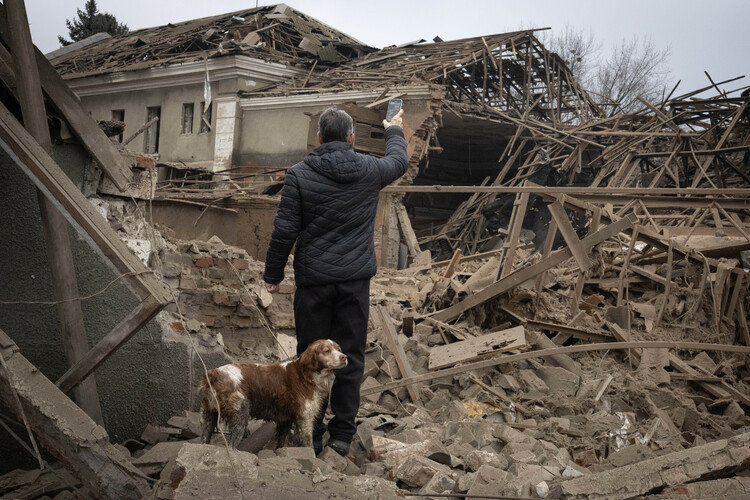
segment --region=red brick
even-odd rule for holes
[[[180,322],[173,322],[169,324],[172,329],[175,333],[183,333],[185,330],[184,325]]]
[[[248,306],[251,306],[255,301],[255,295],[246,292],[241,294],[240,299],[241,304]]]
[[[229,263],[226,259],[222,258],[218,258],[216,262],[216,266],[221,269],[230,269],[230,267]]]
[[[291,285],[283,283],[279,285],[279,293],[286,294],[290,294],[294,292],[294,287]]]
[[[218,305],[230,306],[230,301],[228,295],[224,292],[216,291],[213,295],[213,302]]]
[[[208,268],[213,266],[214,265],[214,261],[212,257],[210,256],[206,256],[195,259],[194,263],[196,267],[204,268]]]
[[[245,270],[249,268],[249,261],[245,259],[234,259],[233,261],[233,265],[236,269],[241,270]]]
[[[154,159],[147,157],[139,156],[135,158],[135,166],[139,168],[154,168],[156,163]]]

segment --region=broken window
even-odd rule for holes
[[[206,109],[205,102],[201,102],[200,108],[201,114],[201,118],[199,130],[199,133],[205,133],[211,131],[212,106],[211,102]]]
[[[184,103],[182,109],[182,119],[181,134],[192,134],[193,130],[194,103]]]
[[[115,109],[115,110],[111,110],[111,120],[124,122],[125,109]],[[123,134],[118,134],[120,135],[116,136],[118,142],[121,143],[123,142]]]
[[[156,106],[152,107],[147,107],[146,123],[156,118],[158,119],[144,131],[144,148],[143,146],[144,153],[158,153],[159,132],[161,108],[160,106]]]

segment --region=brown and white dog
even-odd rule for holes
[[[293,424],[303,446],[312,446],[312,433],[314,421],[320,412],[334,377],[334,371],[347,366],[347,357],[336,342],[327,339],[314,341],[297,360],[269,365],[247,364],[230,364],[205,372],[198,388],[202,394],[202,443],[209,443],[218,423],[219,414],[227,424],[230,434],[229,445],[235,449],[242,439],[250,417],[257,419],[276,422],[277,447],[284,446]]]

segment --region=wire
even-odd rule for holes
[[[115,283],[121,279],[128,276],[133,276],[150,273],[154,271],[148,270],[144,271],[137,271],[125,273],[118,276],[107,284],[104,288],[92,294],[86,296],[73,298],[57,301],[0,301],[0,305],[17,305],[21,304],[36,305],[57,305],[63,303],[88,300],[102,294],[107,290]]]

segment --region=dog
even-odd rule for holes
[[[219,416],[226,422],[230,434],[229,445],[235,449],[244,436],[249,418],[275,422],[277,447],[285,446],[292,427],[296,425],[296,433],[302,446],[313,446],[313,423],[322,410],[322,404],[326,401],[335,370],[345,367],[349,361],[336,342],[326,339],[316,341],[308,346],[298,359],[270,365],[246,364],[228,364],[205,372],[198,388],[202,396],[201,411],[202,443],[209,443],[218,425]]]

